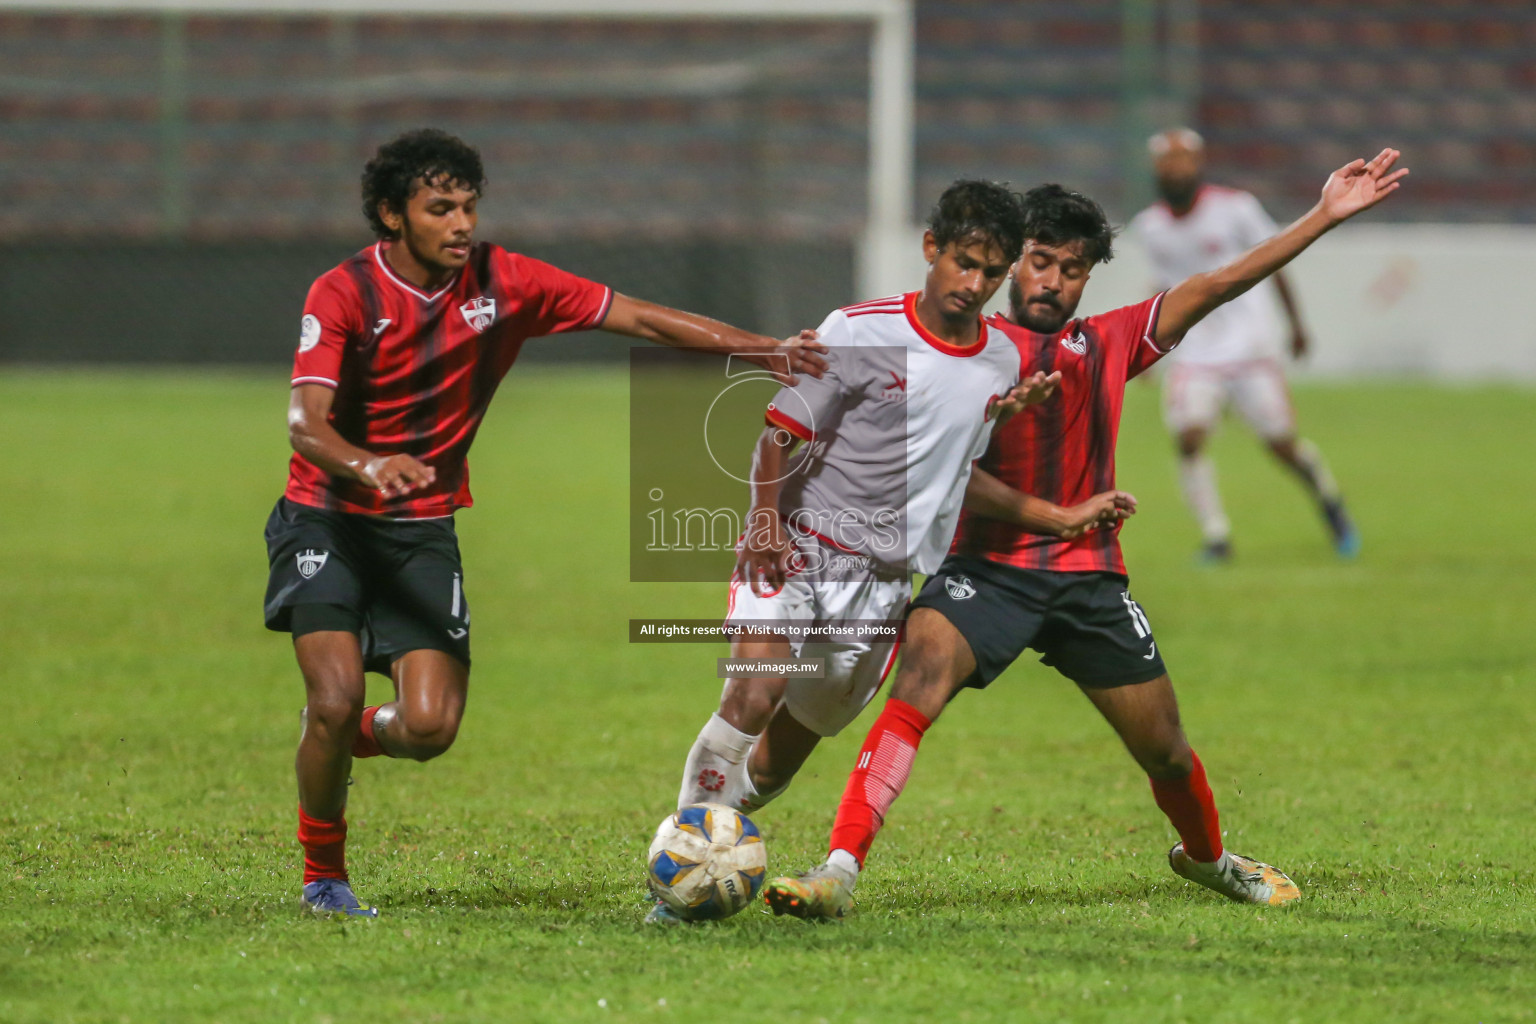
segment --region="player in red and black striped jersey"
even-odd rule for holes
[[[293,454],[287,488],[268,520],[266,535],[271,570],[265,609],[268,628],[291,633],[306,689],[305,729],[298,749],[299,839],[304,851],[304,903],[319,911],[372,916],[351,891],[344,860],[346,786],[353,756],[436,757],[452,744],[463,712],[469,672],[469,612],[452,515],[470,504],[467,454],[494,393],[528,338],[595,328],[679,347],[743,356],[792,384],[798,371],[821,374],[824,348],[807,335],[780,343],[712,320],[618,295],[611,289],[473,237],[484,176],[478,152],[436,129],[406,133],[381,147],[363,174],[364,211],[379,240],[315,281],[304,307],[288,417]],[[366,669],[392,676],[397,700],[377,707],[364,707]]]
[[[1037,187],[1025,196],[1028,242],[1012,274],[1009,315],[988,321],[1015,339],[1025,372],[1061,372],[1060,395],[1055,402],[1027,408],[997,430],[968,487],[965,513],[949,557],[912,604],[903,659],[890,698],[867,736],[839,807],[827,862],[798,878],[775,879],[764,890],[775,911],[803,917],[842,917],[871,844],[906,782],[923,734],[962,687],[985,687],[1029,646],[1080,687],[1116,730],[1151,782],[1155,801],[1181,836],[1169,859],[1176,873],[1238,901],[1278,905],[1300,898],[1297,886],[1279,869],[1224,850],[1217,812],[1204,770],[1182,731],[1175,696],[1147,617],[1131,596],[1117,538],[1119,524],[1071,539],[1031,532],[1025,514],[1031,501],[1069,504],[1114,487],[1115,448],[1125,382],[1172,349],[1206,314],[1270,276],[1328,230],[1393,193],[1406,170],[1392,171],[1398,152],[1386,149],[1374,159],[1353,161],[1330,176],[1318,204],[1298,222],[1219,269],[1194,276],[1146,302],[1082,320],[1072,318],[1092,268],[1111,256],[1112,229],[1098,203],[1054,185]]]

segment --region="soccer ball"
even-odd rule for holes
[[[656,896],[680,916],[689,920],[721,919],[737,913],[754,899],[764,883],[767,853],[758,828],[749,818],[733,809],[720,804],[696,804],[682,808],[661,823],[650,846],[647,860],[649,885]]]

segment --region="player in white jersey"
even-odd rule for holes
[[[1339,555],[1352,558],[1358,551],[1359,539],[1332,474],[1316,446],[1298,437],[1293,409],[1282,367],[1281,334],[1271,294],[1263,285],[1212,311],[1171,355],[1163,386],[1164,418],[1178,445],[1180,485],[1201,530],[1204,560],[1218,562],[1231,558],[1230,526],[1216,484],[1215,467],[1203,448],[1230,404],[1276,457],[1294,472],[1318,504]],[[1131,225],[1152,259],[1157,288],[1165,288],[1225,264],[1276,233],[1277,226],[1252,194],[1203,182],[1204,142],[1194,130],[1179,128],[1156,134],[1149,142],[1161,201],[1138,214]],[[1305,356],[1309,342],[1294,296],[1283,272],[1271,278],[1290,329],[1290,356],[1299,359]]]
[[[817,330],[829,363],[824,378],[781,389],[768,408],[751,470],[752,501],[731,584],[728,617],[733,660],[798,659],[803,664],[819,662],[823,674],[813,678],[780,672],[727,678],[718,712],[704,725],[687,758],[677,806],[710,801],[754,811],[782,792],[821,738],[838,734],[871,700],[895,661],[898,634],[911,594],[910,573],[936,570],[947,552],[965,497],[972,462],[985,452],[994,423],[1050,395],[1060,375],[1037,373],[1021,383],[1020,352],[1010,339],[984,325],[980,314],[1021,252],[1023,224],[1020,196],[993,182],[959,181],[940,197],[923,242],[929,268],[923,290],[834,310]],[[1074,534],[1123,515],[1127,496],[1112,491],[1068,510],[1049,505],[1050,528]],[[658,902],[648,921],[677,920]]]

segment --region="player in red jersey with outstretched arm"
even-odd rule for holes
[[[363,207],[379,241],[317,279],[305,304],[288,415],[292,448],[288,486],[266,524],[270,574],[265,606],[267,628],[290,633],[308,696],[297,757],[299,840],[304,850],[303,903],[317,911],[374,917],[350,888],[344,855],[348,777],[352,758],[382,755],[426,761],[445,752],[454,740],[465,706],[470,664],[470,617],[452,516],[471,503],[466,456],[493,394],[527,338],[595,328],[680,347],[742,356],[794,384],[796,371],[821,373],[824,348],[806,336],[781,343],[699,316],[635,300],[531,258],[473,239],[484,176],[478,152],[453,136],[429,129],[409,132],[382,146],[363,172]],[[391,676],[397,699],[380,707],[363,707],[367,670]]]
[[[1131,596],[1117,538],[1119,524],[1069,540],[1029,532],[1006,519],[975,514],[979,496],[972,494],[949,557],[916,598],[906,633],[907,646],[890,698],[867,736],[837,812],[827,862],[796,878],[776,878],[764,890],[774,911],[806,918],[841,917],[852,906],[852,892],[874,839],[907,779],[923,735],[963,687],[985,687],[1028,647],[1077,684],[1112,725],[1150,780],[1155,800],[1181,837],[1169,854],[1173,871],[1235,900],[1276,906],[1300,898],[1297,886],[1279,869],[1224,850],[1216,807],[1205,774],[1180,725],[1176,699],[1148,620]],[[1010,314],[988,321],[1011,335],[1022,352],[1024,369],[1063,374],[1059,400],[1026,409],[997,431],[971,488],[989,486],[1001,514],[1018,491],[1061,504],[1114,485],[1114,453],[1125,382],[1161,358],[1206,314],[1274,273],[1334,226],[1391,195],[1407,170],[1392,170],[1399,154],[1389,148],[1370,161],[1356,160],[1330,175],[1317,205],[1293,225],[1222,267],[1190,278],[1146,302],[1082,320],[1071,319],[1093,266],[1111,256],[1112,232],[1101,208],[1090,199],[1050,184],[1026,194],[1028,240],[1010,285]]]

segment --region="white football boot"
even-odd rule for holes
[[[1169,864],[1175,873],[1238,902],[1279,906],[1298,900],[1301,894],[1297,885],[1282,871],[1274,866],[1226,851],[1219,860],[1213,863],[1198,862],[1186,854],[1181,841],[1169,851]]]
[[[794,878],[782,877],[768,882],[764,889],[764,899],[776,915],[788,914],[806,920],[835,920],[844,918],[854,905],[852,892],[857,876],[844,869],[829,863],[824,863]]]

